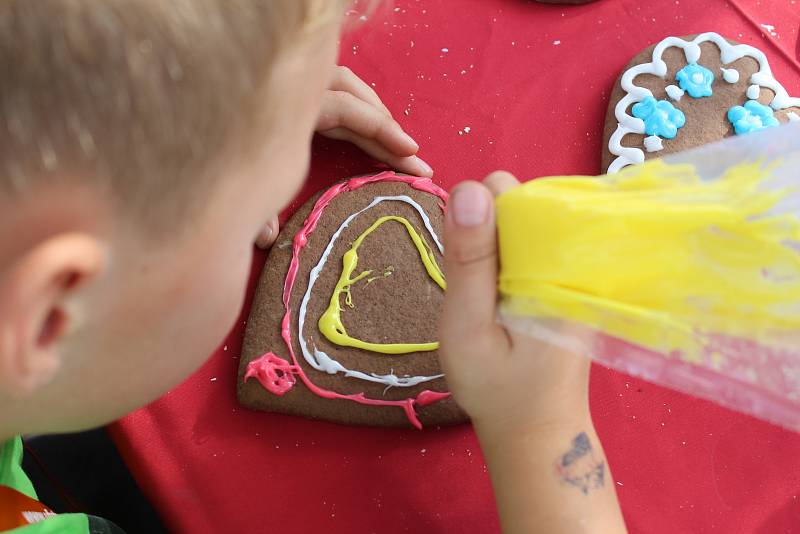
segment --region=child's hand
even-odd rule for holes
[[[452,194],[445,223],[445,272],[448,283],[440,332],[440,356],[448,384],[456,399],[471,417],[491,476],[503,531],[508,534],[598,532],[606,534],[623,534],[626,530],[616,497],[614,483],[589,413],[588,394],[589,360],[507,330],[496,322],[498,259],[493,196],[519,183],[511,174],[499,172],[488,176],[484,185],[474,182],[461,183]]]
[[[448,208],[445,237],[445,270],[448,284],[441,326],[441,359],[449,385],[460,405],[468,412],[479,432],[484,429],[493,434],[517,435],[524,430],[588,417],[588,381],[589,359],[563,351],[506,329],[496,322],[498,260],[493,196],[519,184],[511,174],[499,172],[489,176],[483,184],[468,182],[459,185],[453,192]]]
[[[429,177],[434,173],[429,165],[416,156],[419,146],[392,117],[391,113],[372,88],[346,67],[338,66],[332,82],[324,98],[322,109],[317,125],[317,132],[326,137],[352,142],[374,158],[387,164],[396,170],[414,175]]]
[[[338,66],[330,87],[325,94],[316,130],[319,134],[334,139],[349,141],[374,158],[399,171],[418,176],[433,176],[433,169],[416,155],[420,146],[406,133],[372,88],[346,67]],[[256,245],[261,248],[269,248],[278,237],[278,218],[274,217],[264,228],[256,241]]]
[[[315,130],[322,135],[329,138],[348,141],[358,146],[369,155],[399,171],[418,176],[430,177],[433,173],[431,167],[416,155],[419,149],[418,145],[393,118],[390,112],[372,88],[346,67],[338,65],[330,86],[323,99],[321,112]],[[256,246],[265,249],[272,245],[280,232],[277,215],[264,228],[256,240]]]

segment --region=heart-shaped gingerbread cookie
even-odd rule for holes
[[[787,90],[774,76],[766,56],[760,49],[728,40],[715,32],[688,37],[669,37],[645,50],[631,61],[614,87],[606,120],[605,143],[602,165],[603,172],[614,173],[627,166],[644,162],[648,159],[680,151],[735,135],[741,135],[793,121],[800,121],[800,98],[792,97]]]
[[[438,318],[446,282],[441,268],[443,251],[441,236],[446,193],[429,180],[388,173],[341,182],[308,202],[288,221],[270,255],[261,277],[249,319],[239,369],[238,396],[241,404],[250,408],[298,415],[341,423],[382,426],[435,425],[465,422],[466,417],[450,397],[437,359]]]

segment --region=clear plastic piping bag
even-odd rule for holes
[[[501,269],[499,280],[501,321],[511,329],[574,352],[582,353],[603,365],[688,393],[800,432],[800,124],[793,124],[737,137],[627,169],[610,176],[541,178],[507,192],[496,199]]]

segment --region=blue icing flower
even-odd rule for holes
[[[712,84],[715,78],[712,71],[695,63],[691,63],[677,73],[676,78],[681,88],[694,98],[711,97],[713,93]]]
[[[686,118],[683,112],[673,106],[673,104],[666,100],[656,101],[655,97],[649,96],[642,101],[634,105],[632,109],[633,116],[644,121],[645,125],[645,133],[650,136],[656,135],[668,139],[672,139],[677,135],[678,129],[683,127],[686,122]]]
[[[728,119],[734,127],[736,134],[740,135],[773,127],[777,127],[781,124],[774,116],[773,110],[769,107],[762,104],[755,100],[750,100],[742,106],[735,106],[730,109],[727,115]]]

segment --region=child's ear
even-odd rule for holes
[[[37,244],[18,257],[4,270],[0,272],[0,392],[19,398],[27,396],[53,379],[61,365],[60,343],[75,319],[68,310],[67,301],[80,286],[94,278],[105,269],[106,261],[105,248],[100,240],[88,234],[68,233],[55,236]]]

